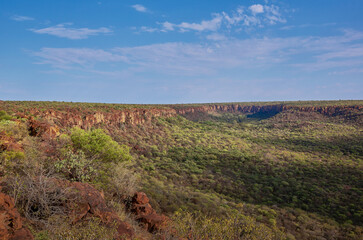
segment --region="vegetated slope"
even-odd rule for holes
[[[172,218],[175,225],[172,232],[182,235],[192,231],[196,239],[208,235],[204,229],[217,229],[214,238],[225,231],[222,226],[231,226],[227,219],[237,219],[245,228],[239,230],[241,239],[254,234],[261,239],[360,239],[362,228],[362,161],[363,151],[362,118],[363,101],[337,101],[333,102],[298,102],[173,105],[128,106],[68,103],[0,102],[0,108],[15,116],[23,117],[35,136],[49,137],[58,142],[66,135],[72,135],[70,129],[76,125],[85,129],[102,128],[119,144],[130,146],[133,164],[126,166],[140,176],[141,188],[150,196],[152,205]],[[112,195],[112,191],[104,186],[100,177],[97,184]],[[54,152],[49,157],[59,162]],[[220,227],[211,226],[212,221]],[[256,230],[246,230],[248,226]]]

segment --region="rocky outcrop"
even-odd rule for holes
[[[131,239],[134,237],[135,233],[132,227],[127,223],[122,221],[113,210],[107,207],[103,194],[89,184],[88,183],[74,182],[70,182],[63,180],[57,180],[57,185],[62,188],[68,188],[70,193],[67,199],[74,199],[68,202],[68,207],[71,211],[70,215],[73,223],[76,223],[80,221],[89,217],[96,217],[100,219],[103,224],[110,227],[116,227],[117,233],[116,239]]]
[[[122,239],[126,238],[131,239],[136,236],[134,230],[128,223],[122,221],[113,210],[107,207],[103,194],[90,185],[91,184],[76,182],[70,182],[63,180],[56,180],[59,187],[70,189],[70,194],[67,199],[76,199],[68,202],[68,207],[71,211],[70,215],[73,223],[76,223],[90,217],[97,217],[106,225],[113,227],[115,226],[118,234],[117,239]],[[151,233],[162,231],[166,228],[169,220],[165,215],[157,214],[150,204],[149,199],[145,193],[141,192],[136,192],[132,199],[130,209],[131,213],[134,214],[135,218],[145,229]]]
[[[45,132],[47,135],[54,136],[59,134],[59,128],[72,127],[77,126],[83,129],[89,129],[92,127],[99,125],[105,125],[110,128],[115,127],[119,127],[123,124],[131,124],[133,125],[142,124],[146,122],[150,122],[153,118],[164,117],[171,117],[177,115],[176,110],[167,108],[139,109],[139,108],[123,110],[111,110],[108,112],[86,112],[72,108],[65,111],[59,111],[50,109],[45,111],[40,111],[37,109],[30,109],[29,113],[34,116],[43,120],[42,122],[29,118],[21,112],[16,113],[16,116],[30,119],[29,120],[29,129],[33,135],[44,135]]]
[[[30,118],[28,121],[28,128],[30,136],[40,136],[44,138],[54,138],[58,136],[60,134],[59,129],[58,127],[45,121],[41,121]]]
[[[22,151],[22,147],[21,144],[16,141],[13,137],[9,136],[3,131],[1,131],[0,134],[0,152],[5,151]]]
[[[212,104],[180,105],[146,106],[143,109],[142,106],[130,107],[123,109],[118,109],[105,105],[104,110],[100,107],[93,110],[78,107],[70,104],[69,107],[58,108],[54,109],[50,103],[49,108],[42,109],[38,108],[19,109],[13,108],[11,109],[16,117],[28,119],[29,130],[32,135],[53,138],[59,135],[59,129],[77,126],[84,129],[101,126],[110,130],[121,127],[124,124],[132,124],[130,125],[145,124],[155,118],[162,117],[166,118],[181,115],[203,113],[224,112],[233,113],[271,115],[284,111],[316,112],[328,116],[351,116],[347,113],[354,113],[353,117],[362,117],[363,105],[327,105],[315,106],[307,104],[290,104],[281,103],[259,104],[230,103],[232,104]],[[6,106],[6,102],[2,103]],[[2,108],[0,102],[0,110]]]
[[[0,193],[0,240],[32,240],[33,238],[32,234],[25,226],[24,228],[23,222],[19,213],[15,207],[13,199],[9,196],[3,193]]]
[[[162,231],[167,225],[168,221],[168,219],[165,215],[161,215],[157,214],[155,210],[150,206],[149,200],[146,194],[142,192],[136,192],[132,198],[131,211],[135,216],[137,220],[138,221],[150,232]]]

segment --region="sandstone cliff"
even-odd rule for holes
[[[335,116],[344,115],[349,116],[349,113],[353,113],[357,118],[362,116],[363,104],[329,105],[322,104],[317,106],[305,104],[286,104],[282,103],[260,104],[237,103],[225,104],[168,105],[144,105],[139,105],[122,109],[114,108],[109,106],[102,108],[101,105],[93,110],[79,107],[75,104],[60,108],[53,107],[51,103],[47,108],[33,107],[20,107],[15,104],[11,105],[12,102],[0,102],[0,110],[12,112],[15,116],[27,119],[29,123],[29,129],[33,135],[47,135],[53,137],[59,135],[59,128],[64,128],[77,126],[84,129],[88,129],[102,125],[112,128],[121,126],[124,124],[130,124],[132,125],[143,124],[150,121],[155,118],[162,117],[167,118],[179,115],[193,114],[198,113],[211,113],[216,112],[250,114],[266,114],[271,115],[286,111],[316,112],[328,116]]]

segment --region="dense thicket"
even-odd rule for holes
[[[303,225],[315,223],[317,229],[324,229],[328,223],[338,229],[344,225],[348,230],[362,225],[362,207],[360,203],[362,195],[362,169],[363,143],[362,126],[340,117],[327,117],[317,113],[302,113],[292,111],[280,113],[272,117],[258,118],[235,114],[221,114],[189,116],[193,121],[183,117],[160,119],[151,126],[126,127],[121,131],[115,133],[114,137],[123,136],[120,141],[133,147],[133,153],[138,163],[135,167],[142,170],[146,176],[143,183],[145,191],[153,197],[154,202],[164,211],[171,213],[180,209],[195,210],[214,215],[225,214],[241,205],[244,212],[250,214],[270,226],[282,224],[287,231],[301,237]],[[286,211],[295,216],[293,221],[298,230],[285,223]],[[261,210],[261,206],[266,206],[268,210]],[[271,211],[275,214],[268,214],[264,211]],[[313,237],[317,232],[310,231]],[[342,229],[333,231],[351,231]]]

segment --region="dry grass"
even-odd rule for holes
[[[127,165],[123,163],[122,163],[115,165],[113,172],[113,174],[110,181],[114,189],[113,192],[120,198],[126,198],[132,196],[139,188],[139,181],[138,179],[133,172],[128,169],[127,170]]]

